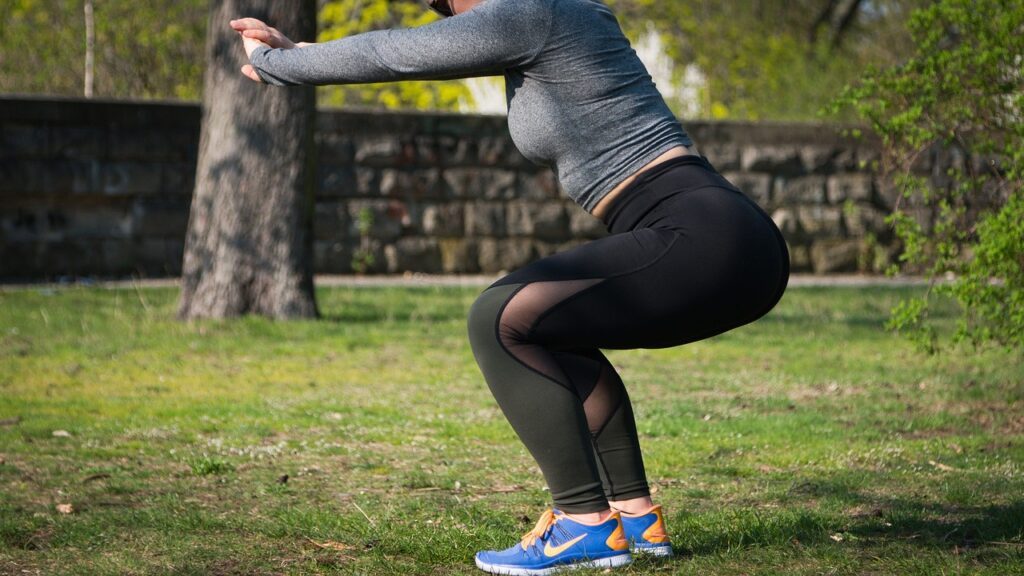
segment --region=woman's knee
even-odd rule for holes
[[[479,361],[482,354],[488,349],[499,345],[498,322],[504,306],[516,289],[515,285],[490,286],[478,296],[471,306],[468,314],[467,325],[469,339],[474,353]]]

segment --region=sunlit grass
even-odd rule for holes
[[[531,526],[547,501],[541,477],[488,393],[466,341],[465,315],[480,288],[330,288],[318,293],[324,320],[280,323],[261,319],[183,323],[173,320],[176,290],[25,289],[0,293],[0,573],[107,574],[474,574],[474,550],[509,545]],[[1020,359],[1000,350],[958,350],[927,358],[881,328],[889,308],[908,288],[792,288],[773,313],[754,324],[695,345],[659,350],[606,351],[631,390],[651,482],[665,508],[678,557],[670,562],[637,562],[623,574],[1007,574],[1024,572],[1024,369]]]

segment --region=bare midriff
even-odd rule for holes
[[[695,153],[685,146],[677,146],[665,152],[638,170],[620,183],[601,199],[590,214],[602,220],[605,213],[615,198],[637,178],[639,174],[669,159],[689,155]]]

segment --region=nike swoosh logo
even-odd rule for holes
[[[571,540],[556,547],[552,547],[550,542],[545,545],[544,552],[547,557],[553,557],[565,551],[573,545],[586,537],[586,534],[575,537]]]

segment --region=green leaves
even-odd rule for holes
[[[906,333],[932,353],[941,347],[927,321],[930,298],[940,295],[952,296],[962,308],[959,326],[950,343],[968,342],[976,346],[989,343],[1024,349],[1024,166],[1024,70],[1024,0],[943,0],[914,13],[907,24],[917,49],[904,64],[869,73],[858,86],[848,87],[833,104],[833,109],[852,108],[881,136],[884,145],[883,174],[904,197],[889,220],[904,246],[897,271],[926,273],[932,280],[949,279],[924,295],[895,307],[889,327]],[[953,153],[945,173],[927,173],[926,157]],[[923,213],[931,216],[927,226],[920,220]]]
[[[208,2],[204,0],[184,0],[177,2],[96,2],[94,8],[96,32],[95,96],[122,98],[176,98],[198,100],[201,90]],[[0,7],[0,92],[82,95],[85,49],[84,16],[82,2],[75,0],[15,0]]]
[[[732,119],[811,120],[820,117],[822,110],[846,84],[855,81],[869,66],[890,64],[906,57],[908,34],[903,26],[906,7],[918,4],[918,0],[878,0],[871,9],[853,7],[853,21],[846,27],[818,19],[824,9],[836,3],[819,0],[794,0],[788,3],[742,0],[696,0],[688,2],[653,2],[641,0],[609,0],[626,32],[634,41],[645,32],[649,22],[662,34],[667,53],[677,64],[676,74],[682,76],[690,64],[698,67],[705,81],[700,90],[699,116]]]
[[[319,101],[322,106],[369,106],[387,108],[441,109],[456,109],[461,102],[472,102],[472,96],[463,82],[462,81],[404,82],[323,87],[319,89]],[[324,4],[319,16],[321,30],[317,41],[324,42],[363,32],[388,28],[421,26],[439,18],[417,0],[332,0]]]
[[[99,2],[95,3],[96,43],[96,93],[98,97],[200,99],[202,88],[209,2],[205,0],[183,0],[179,2]],[[73,96],[82,94],[84,63],[84,17],[80,0],[17,0],[0,4],[0,92],[57,94]],[[472,102],[472,97],[463,82],[416,82],[320,88],[321,105],[365,105],[392,108],[453,109],[463,102]],[[322,4],[319,41],[326,41],[352,34],[381,28],[422,25],[437,17],[416,0],[333,0]]]
[[[907,33],[902,26],[905,8],[923,0],[876,0],[874,12],[862,8],[837,45],[830,23],[808,36],[825,0],[794,0],[787,4],[745,0],[677,2],[657,2],[653,0],[609,0],[630,39],[637,42],[652,26],[663,42],[666,55],[676,63],[677,81],[686,77],[691,89],[671,104],[678,112],[696,109],[701,117],[744,119],[813,119],[841,87],[857,78],[866,67],[893,62],[904,57]],[[179,2],[96,2],[94,11],[97,30],[96,93],[100,97],[198,99],[202,89],[208,8],[206,0],[183,0]],[[0,92],[81,95],[84,60],[84,19],[81,2],[74,0],[16,0],[0,3]],[[432,109],[453,109],[473,104],[473,95],[463,81],[413,82],[320,88],[318,92],[321,105]],[[319,42],[376,29],[420,26],[437,18],[417,0],[327,0],[321,3]]]

